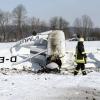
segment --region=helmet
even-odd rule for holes
[[[84,38],[80,37],[82,38],[79,38],[79,42],[84,42]]]

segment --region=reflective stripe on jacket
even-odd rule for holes
[[[83,59],[78,59],[76,58],[75,62],[78,63],[84,63],[85,65],[85,58],[83,56]]]

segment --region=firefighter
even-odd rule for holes
[[[81,37],[81,39],[80,37],[77,45],[76,48],[75,60],[77,64],[77,67],[75,68],[74,75],[77,75],[80,69],[81,69],[83,75],[86,75],[85,67],[86,61],[87,56],[86,55],[84,48],[84,43],[83,45],[84,40],[85,39]]]

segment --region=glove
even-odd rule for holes
[[[86,53],[85,55],[84,53],[83,56],[86,60],[87,56]]]

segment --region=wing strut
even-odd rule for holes
[[[24,62],[28,60],[41,54],[42,53],[46,52],[48,50],[44,50],[34,55],[30,55],[29,57],[18,62],[13,63],[12,65],[17,65]]]

